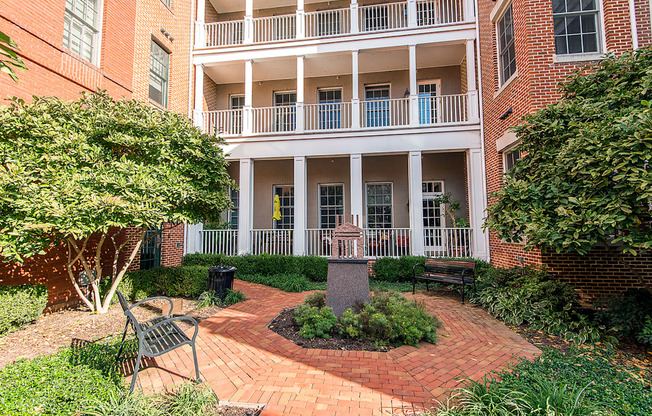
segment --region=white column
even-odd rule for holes
[[[253,206],[254,162],[252,159],[239,159],[239,207],[238,240],[238,254],[250,253],[251,241],[251,232],[253,224]]]
[[[482,149],[471,149],[467,151],[467,167],[470,225],[471,225],[473,245],[473,252],[474,258],[485,260],[489,259],[489,236],[482,226],[484,222],[485,212],[487,205],[487,198],[484,180],[484,167]]]
[[[357,216],[359,222],[358,226],[362,227],[365,222],[363,214],[364,212],[364,195],[362,171],[362,154],[350,154],[350,178],[351,182],[350,186],[351,198],[351,214],[354,218]]]
[[[416,52],[416,45],[409,45],[409,83],[410,93],[409,97],[410,125],[415,126],[419,125],[418,97],[417,75]]]
[[[248,44],[253,43],[254,38],[253,27],[253,0],[245,0],[245,7],[244,26],[244,30],[243,43]]]
[[[295,131],[298,133],[303,133],[305,125],[304,100],[304,56],[297,56],[297,77],[296,114],[296,118],[295,116],[296,124]]]
[[[296,38],[301,39],[305,38],[305,22],[304,18],[305,14],[304,7],[304,0],[297,0],[296,21]]]
[[[413,28],[417,27],[417,13],[416,0],[408,0],[407,3],[407,8],[408,26],[409,28]]]
[[[424,255],[423,221],[422,172],[422,153],[419,151],[409,153],[408,160],[409,192],[409,209],[411,229],[411,239],[410,246],[412,251],[411,255]]]
[[[360,32],[359,23],[359,6],[357,2],[357,0],[351,0],[350,7],[351,29],[351,33],[358,33]]]
[[[193,113],[194,125],[199,128],[205,131],[205,128],[203,116],[203,87],[204,75],[203,66],[200,64],[195,66],[195,87],[194,108]]]
[[[359,53],[357,50],[353,50],[352,53],[352,116],[352,129],[359,129],[361,125],[360,122],[360,117],[361,111],[360,111],[359,88],[359,62],[358,57]]]
[[[202,248],[201,231],[203,231],[203,226],[202,222],[197,224],[185,224],[185,236],[186,238],[184,244],[184,254],[202,253]]]
[[[195,27],[194,48],[202,48],[206,46],[206,40],[205,17],[205,0],[197,0],[197,18],[195,22]]]
[[[463,21],[467,22],[471,22],[474,21],[475,17],[475,0],[464,0],[463,3]],[[448,3],[451,4],[453,3]]]
[[[479,96],[476,84],[476,69],[475,56],[476,50],[473,40],[466,40],[466,65],[467,83],[468,105],[468,113],[469,121],[475,122],[479,122],[480,117],[479,112]]]
[[[635,0],[629,0],[630,24],[631,28],[632,40],[632,49],[635,50],[639,48],[638,35],[635,6]]]
[[[245,60],[245,99],[243,111],[243,135],[251,135],[253,131],[253,121],[252,102],[253,80],[253,62],[250,60]]]
[[[293,255],[304,255],[306,250],[306,245],[307,213],[307,164],[306,157],[302,156],[300,157],[294,157],[294,222]]]

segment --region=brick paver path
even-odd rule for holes
[[[482,310],[454,299],[427,294],[406,295],[420,301],[443,321],[437,344],[422,343],[420,348],[404,346],[386,353],[303,349],[265,327],[282,309],[297,306],[308,293],[289,294],[269,287],[238,281],[235,288],[243,291],[250,300],[235,305],[202,322],[197,342],[200,371],[220,399],[233,402],[266,403],[264,416],[289,415],[371,415],[392,414],[389,408],[431,407],[436,399],[444,401],[451,388],[458,386],[458,378],[467,376],[477,381],[487,373],[516,360],[516,355],[531,358],[539,354],[539,350]],[[193,373],[192,355],[189,347],[182,347],[155,360],[156,365],[141,371],[137,377],[144,391],[160,391],[163,387],[186,381],[185,377]]]

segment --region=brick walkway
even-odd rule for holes
[[[516,360],[515,355],[532,358],[541,352],[481,309],[451,299],[427,294],[407,295],[419,301],[425,301],[426,306],[443,321],[438,342],[434,345],[423,342],[420,348],[404,346],[386,353],[303,349],[265,327],[283,308],[297,306],[308,293],[290,294],[265,286],[236,281],[235,288],[243,291],[250,300],[235,305],[202,322],[197,342],[200,371],[220,399],[233,402],[266,403],[264,416],[289,415],[371,415],[392,414],[389,408],[431,407],[435,400],[444,400],[450,388],[458,386],[458,378],[466,376],[478,381],[485,374]],[[155,359],[156,365],[139,372],[138,381],[145,391],[160,391],[163,387],[186,381],[185,377],[193,373],[192,355],[189,346]]]

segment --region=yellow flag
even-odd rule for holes
[[[280,201],[279,197],[280,196],[276,195],[274,197],[274,205],[273,220],[281,220]]]

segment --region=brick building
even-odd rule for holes
[[[489,193],[499,190],[502,182],[502,174],[521,156],[514,149],[518,142],[517,136],[508,130],[519,122],[522,116],[561,99],[557,86],[572,71],[598,61],[607,53],[621,54],[626,51],[651,44],[650,29],[650,2],[646,0],[591,0],[580,2],[560,0],[545,1],[537,0],[479,0],[478,6],[481,58],[481,85],[487,188]],[[504,243],[491,232],[490,249],[492,262],[497,266],[512,267],[524,264],[544,264],[574,284],[587,299],[641,285],[632,272],[602,251],[596,251],[586,256],[553,254],[536,251],[525,252],[521,245]],[[631,261],[643,273],[650,273],[652,259],[648,256]]]

